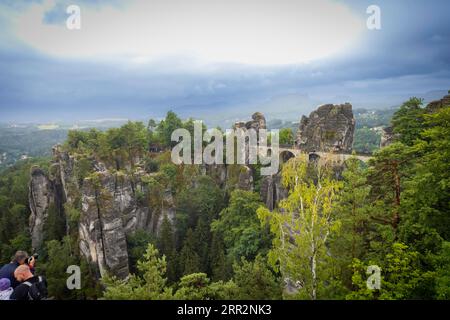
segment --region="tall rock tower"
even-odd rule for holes
[[[349,102],[344,104],[338,105],[327,104],[321,106],[311,113],[309,117],[303,116],[300,122],[295,143],[296,148],[309,152],[317,151],[326,152],[343,152],[348,153],[352,151],[353,137],[355,129],[355,119],[352,110],[352,106]]]

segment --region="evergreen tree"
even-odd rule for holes
[[[104,292],[104,298],[108,300],[161,300],[170,299],[172,296],[172,290],[166,286],[167,279],[165,278],[166,268],[166,264],[165,257],[160,258],[158,250],[150,243],[142,260],[138,262],[138,270],[143,276],[132,275],[125,280],[121,280],[114,277],[104,277],[102,281],[106,288]]]
[[[186,235],[183,246],[180,253],[179,258],[179,275],[186,275],[199,272],[200,268],[200,261],[198,253],[196,252],[197,244],[192,229],[189,229]]]
[[[143,230],[136,230],[135,232],[127,236],[127,246],[128,254],[129,258],[130,272],[135,273],[139,270],[137,268],[138,261],[142,259],[147,249],[149,244],[154,242],[153,236],[149,233]]]
[[[215,220],[211,225],[214,232],[220,232],[223,236],[224,241],[228,255],[234,260],[239,261],[242,256],[248,259],[253,259],[260,253],[264,254],[270,245],[270,237],[265,226],[261,226],[256,213],[257,209],[262,205],[259,195],[253,192],[236,189],[231,194],[231,198],[228,207],[224,209],[220,212],[219,219]]]
[[[62,240],[62,239],[66,233],[66,221],[65,217],[63,213],[63,209],[59,207],[53,202],[51,202],[48,207],[47,220],[44,226],[44,241],[57,240]]]
[[[282,298],[282,286],[279,280],[269,268],[262,256],[258,255],[253,262],[246,261],[243,257],[240,264],[235,263],[233,267],[234,273],[233,279],[239,288],[237,299],[242,300],[278,300]]]
[[[59,300],[84,299],[95,299],[100,295],[101,291],[97,280],[94,281],[94,276],[85,260],[79,256],[77,243],[75,238],[66,235],[61,241],[53,240],[46,242],[44,253],[41,257],[37,265],[37,274],[45,276],[47,281],[49,297]],[[81,276],[81,290],[68,290],[66,283],[69,275],[65,271],[72,265],[80,266]]]
[[[227,261],[222,237],[219,232],[214,232],[212,238],[211,249],[209,255],[210,259],[209,261],[212,278],[215,281],[223,280],[227,280],[229,272],[228,273]]]
[[[176,251],[174,234],[172,224],[166,215],[165,215],[162,222],[160,234],[158,238],[157,245],[158,249],[161,254],[166,256],[167,266],[167,276],[169,283],[173,283],[176,279],[177,262],[176,259]]]
[[[182,277],[179,284],[179,288],[174,295],[176,299],[197,300],[204,300],[208,298],[210,294],[209,291],[210,280],[205,273],[192,273]]]
[[[357,158],[352,157],[345,162],[346,167],[342,174],[343,182],[343,187],[339,195],[338,201],[335,206],[336,219],[340,221],[341,226],[339,231],[331,235],[329,244],[331,254],[334,258],[334,264],[337,272],[336,276],[348,291],[352,289],[352,272],[349,268],[349,264],[356,258],[362,258],[367,251],[368,247],[367,240],[368,239],[369,217],[370,208],[367,203],[367,199],[370,191],[370,187],[367,183],[366,177],[367,171],[361,164]]]
[[[174,146],[177,142],[172,142],[171,140],[171,136],[174,130],[179,129],[183,127],[183,124],[180,118],[172,111],[168,111],[167,115],[166,115],[165,119],[160,122],[157,127],[156,130],[162,141],[165,146],[170,147]]]
[[[428,282],[433,277],[433,273],[424,271],[421,268],[418,252],[410,250],[407,245],[400,243],[394,243],[385,256],[378,256],[376,260],[371,260],[366,264],[362,263],[359,259],[355,259],[352,264],[354,272],[352,279],[354,284],[358,289],[348,295],[347,299],[382,299],[390,300],[413,299],[417,298],[415,294],[422,285],[423,282]],[[367,267],[371,265],[380,267],[381,275],[380,289],[367,288]]]
[[[397,142],[376,152],[373,158],[369,160],[368,182],[371,187],[371,192],[369,197],[377,208],[373,213],[370,218],[381,224],[387,225],[393,233],[391,237],[394,242],[398,237],[398,228],[401,221],[401,205],[403,186],[403,182],[410,174],[409,164],[414,156],[413,150],[401,143]]]
[[[196,228],[200,218],[204,221],[200,222],[204,226],[206,223],[208,226],[221,210],[224,204],[224,193],[210,176],[199,176],[195,175],[186,179],[186,185],[176,197],[177,207],[177,232],[180,240],[184,239],[187,231],[189,228],[194,229]],[[188,169],[186,166],[185,171]]]
[[[197,245],[197,252],[199,257],[200,271],[205,273],[209,273],[208,263],[209,259],[209,246],[211,242],[211,237],[210,226],[207,222],[203,216],[198,219],[197,225],[194,234],[195,242]]]
[[[422,130],[423,130],[425,110],[422,108],[423,100],[415,97],[414,97],[402,104],[399,110],[395,112],[391,121],[393,127],[394,133],[399,134],[399,141],[407,145],[412,145],[416,139],[418,139]]]
[[[48,285],[49,296],[50,296],[56,299],[66,299],[75,298],[76,290],[74,291],[68,290],[66,286],[66,280],[68,276],[66,272],[69,265],[78,265],[78,260],[72,252],[72,245],[70,237],[65,237],[60,243],[58,240],[52,240],[47,242],[46,245],[47,258],[45,264],[38,263],[38,274],[45,274]]]
[[[414,171],[408,176],[410,176],[404,202],[405,212],[408,212],[410,219],[403,233],[410,240],[415,242],[421,239],[413,238],[408,229],[414,228],[414,225],[420,224],[425,228],[420,232],[425,236],[434,230],[446,241],[450,241],[450,215],[446,213],[450,212],[450,161],[447,160],[450,158],[450,106],[446,106],[432,114],[425,116],[425,123],[427,128],[421,134],[421,139],[412,147],[416,160],[412,163]],[[432,247],[436,243],[430,240]],[[440,244],[436,246],[440,249]]]
[[[291,128],[284,128],[280,130],[279,135],[279,143],[285,145],[293,145],[294,143],[294,135]]]
[[[443,242],[442,249],[439,255],[436,259],[435,263],[436,267],[436,294],[435,298],[445,300],[450,300],[450,242]]]
[[[182,300],[229,300],[236,299],[237,288],[235,283],[231,281],[225,283],[222,281],[212,283],[205,273],[194,273],[182,277],[178,286],[179,287],[174,296],[175,299]]]

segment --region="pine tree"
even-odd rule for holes
[[[233,281],[224,282],[222,281],[212,283],[205,273],[195,273],[184,276],[180,280],[177,291],[173,297],[178,300],[231,300],[236,298],[238,289],[236,285]]]
[[[242,300],[278,300],[282,298],[282,287],[280,282],[270,269],[262,256],[258,255],[253,262],[246,261],[243,257],[240,264],[235,263],[233,267],[234,272],[233,281],[237,284],[239,293],[237,299]]]
[[[197,244],[192,229],[189,229],[187,232],[183,247],[180,253],[179,258],[179,274],[184,276],[190,274],[199,272],[200,268],[200,260],[197,252],[196,251]]]
[[[391,300],[416,299],[415,294],[419,288],[423,286],[423,283],[428,283],[430,279],[434,276],[432,272],[422,271],[418,252],[412,250],[406,245],[402,243],[395,243],[388,249],[388,253],[384,256],[379,256],[365,264],[358,259],[354,260],[351,266],[354,272],[352,279],[354,284],[357,289],[348,295],[346,299],[370,299]],[[379,267],[381,271],[380,278],[380,289],[370,289],[367,285],[367,266],[374,265]]]
[[[161,229],[157,242],[157,246],[161,254],[166,256],[167,266],[167,276],[169,283],[173,283],[176,279],[176,271],[177,267],[176,258],[176,251],[174,234],[172,224],[166,215],[165,215],[162,222]]]
[[[228,272],[227,263],[224,246],[222,237],[220,233],[214,232],[213,234],[210,253],[210,267],[213,281],[225,280],[229,279],[228,278]]]
[[[138,264],[138,269],[142,276],[132,275],[125,280],[120,280],[114,277],[103,277],[102,282],[106,288],[104,294],[104,298],[108,300],[157,300],[170,299],[172,296],[172,290],[166,286],[167,280],[165,277],[166,269],[166,264],[165,257],[160,258],[158,250],[150,243],[142,260]]]
[[[415,155],[414,150],[399,142],[397,142],[382,149],[374,155],[374,157],[369,161],[368,182],[371,186],[371,191],[369,197],[377,208],[371,215],[371,219],[383,225],[390,227],[392,233],[392,244],[398,237],[398,231],[401,220],[401,205],[404,180],[409,174],[411,161]]]
[[[198,220],[198,222],[194,233],[195,241],[197,244],[197,250],[199,258],[200,267],[200,271],[206,273],[209,271],[208,267],[208,263],[209,245],[211,242],[211,237],[210,226],[202,215]]]
[[[340,232],[332,235],[330,241],[330,251],[336,262],[337,276],[342,284],[350,291],[352,287],[351,279],[352,273],[348,267],[354,258],[361,258],[367,250],[366,242],[369,224],[368,212],[370,209],[367,204],[367,200],[370,190],[366,180],[366,171],[357,158],[351,158],[346,161],[346,169],[342,172],[343,184],[343,188],[339,195],[339,199],[335,206],[336,218],[340,220],[341,224]]]
[[[44,241],[57,240],[61,240],[65,236],[66,232],[66,223],[65,218],[62,211],[62,208],[58,207],[54,202],[51,202],[48,207],[47,220],[45,224],[44,231]]]
[[[391,120],[394,132],[399,135],[399,140],[403,143],[407,145],[412,145],[416,139],[418,139],[422,130],[424,129],[424,119],[425,109],[421,107],[423,103],[423,99],[414,97],[407,101],[396,111]]]

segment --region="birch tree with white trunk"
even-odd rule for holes
[[[289,191],[288,197],[279,203],[279,208],[271,212],[265,207],[259,208],[258,215],[262,223],[269,223],[271,231],[274,235],[273,245],[269,255],[269,260],[271,264],[279,269],[285,279],[297,284],[298,290],[297,298],[314,299],[320,298],[318,293],[324,284],[326,266],[330,259],[326,244],[330,234],[339,230],[339,221],[333,219],[333,207],[337,201],[338,193],[343,184],[334,178],[332,167],[326,159],[315,162],[310,162],[304,157],[298,157],[290,160],[284,165],[282,172],[282,183]]]

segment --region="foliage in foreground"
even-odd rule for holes
[[[205,273],[194,273],[183,276],[177,284],[170,287],[167,285],[165,256],[160,257],[158,251],[153,245],[149,244],[143,260],[138,262],[138,274],[134,274],[123,280],[108,276],[103,278],[102,282],[106,288],[104,292],[104,298],[108,300],[163,300],[168,299],[191,300],[208,300],[212,299],[219,300],[244,299],[276,299],[281,297],[281,287],[276,278],[261,256],[258,256],[254,262],[249,262],[243,259],[240,264],[235,264],[234,269],[235,276],[234,280],[212,282]]]

